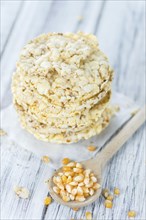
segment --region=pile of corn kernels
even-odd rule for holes
[[[57,173],[57,175],[53,177],[54,186],[53,189],[55,193],[59,195],[62,199],[62,200],[66,202],[73,201],[77,201],[81,202],[85,201],[88,197],[92,196],[95,192],[97,190],[101,187],[99,183],[98,185],[97,179],[94,174],[95,173],[92,173],[90,169],[84,169],[81,163],[75,162],[74,161],[70,162],[69,161],[66,157],[63,162],[64,165],[65,163],[65,166],[63,166],[61,172]]]

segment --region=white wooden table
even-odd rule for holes
[[[1,108],[4,108],[11,103],[11,89],[10,91],[11,77],[20,49],[27,41],[44,32],[74,32],[80,30],[87,32],[91,32],[97,35],[101,48],[108,56],[115,70],[114,89],[123,93],[130,97],[142,106],[145,101],[145,63],[144,26],[145,10],[144,1],[133,1],[129,0],[125,1],[75,1],[35,1],[31,0],[21,1],[1,1],[2,16],[1,31],[1,81],[1,102],[2,100]],[[85,219],[85,211],[91,211],[93,215],[93,219],[103,220],[123,220],[128,219],[127,212],[131,209],[137,211],[137,220],[146,219],[145,210],[145,169],[146,165],[145,154],[145,126],[143,126],[124,146],[111,161],[105,170],[104,179],[104,186],[112,190],[115,186],[120,188],[121,194],[114,202],[113,209],[105,209],[102,198],[91,205],[76,212],[66,207],[61,206],[54,202],[47,208],[44,208],[43,201],[48,193],[47,186],[43,183],[48,177],[51,168],[42,163],[40,159],[30,152],[26,151],[18,146],[6,137],[2,137],[1,150],[1,196],[2,208],[1,219],[17,220],[21,219],[26,220],[39,220],[44,219],[49,220],[58,219]],[[27,200],[20,199],[13,193],[13,185],[19,185],[27,187],[30,191],[30,198]],[[82,19],[77,18],[82,17]]]

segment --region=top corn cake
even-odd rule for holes
[[[38,108],[44,108],[47,106],[56,114],[63,110],[62,109],[70,107],[71,109],[79,107],[79,110],[88,100],[92,100],[88,107],[90,107],[94,101],[98,102],[97,96],[107,88],[109,91],[109,86],[111,82],[113,71],[109,65],[107,57],[100,51],[96,37],[94,35],[81,33],[74,34],[70,33],[66,34],[57,34],[45,34],[36,38],[26,45],[21,52],[13,82],[13,89],[14,95],[17,101],[24,104],[31,105],[35,104]],[[54,111],[54,105],[56,109]]]
[[[29,118],[37,124],[37,128],[32,128],[39,133],[39,124],[48,125],[50,131],[53,127],[53,131],[60,129],[65,128],[65,136],[68,132],[68,127],[69,129],[70,135],[74,128],[81,130],[81,126],[85,129],[86,125],[88,128],[91,123],[93,124],[98,120],[91,117],[88,117],[95,108],[95,115],[100,116],[104,110],[109,101],[109,94],[111,94],[111,84],[113,75],[113,71],[109,64],[108,59],[100,49],[96,37],[91,34],[87,34],[80,32],[76,34],[70,33],[54,33],[44,34],[31,41],[22,49],[17,65],[16,71],[13,77],[12,83],[13,101],[21,120],[23,117],[23,124],[26,129],[30,130],[27,123]],[[104,105],[98,105],[98,102],[102,104],[102,100],[104,100]],[[86,121],[83,126],[83,116]],[[103,108],[98,109],[98,106],[103,106]],[[55,123],[55,127],[51,126]],[[58,119],[62,117],[61,121]]]

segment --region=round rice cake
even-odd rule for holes
[[[40,128],[41,132],[46,133],[46,131],[48,135],[48,132],[52,133],[69,132],[73,130],[75,133],[75,131],[79,131],[86,128],[87,127],[91,124],[97,122],[100,117],[102,113],[108,104],[111,97],[111,92],[109,92],[100,102],[90,109],[86,109],[83,113],[82,111],[83,114],[76,114],[75,116],[67,117],[59,117],[61,118],[56,117],[50,118],[46,118],[43,114],[40,118],[35,115],[31,114],[28,112],[26,113],[22,107],[15,103],[15,105],[17,105],[17,110],[21,118],[24,118],[20,120],[24,122],[23,123],[24,127],[26,127],[27,130],[27,127],[32,126],[38,128]]]

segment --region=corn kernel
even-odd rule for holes
[[[87,220],[92,220],[92,216],[91,212],[87,212],[85,213],[86,219]]]
[[[64,190],[64,185],[61,183],[57,183],[58,188],[62,190]]]
[[[77,194],[79,195],[83,195],[83,190],[79,185],[77,188]]]
[[[90,151],[95,151],[97,148],[95,146],[91,145],[86,148]]]
[[[87,169],[83,172],[86,177],[90,177],[89,176],[91,172],[91,170],[89,169]]]
[[[67,165],[70,161],[70,159],[68,158],[64,158],[62,161],[62,162],[63,165]]]
[[[74,176],[74,172],[70,171],[68,171],[63,174],[68,177],[69,176]]]
[[[55,187],[54,185],[53,190],[56,194],[59,194],[60,193],[60,189],[56,186]]]
[[[104,202],[106,208],[112,208],[112,205],[113,207],[112,201],[108,200],[105,200],[105,204]]]
[[[109,195],[109,190],[107,189],[103,189],[102,192],[102,196],[103,194],[104,198],[107,198]]]
[[[67,177],[64,175],[62,176],[61,177],[63,183],[67,183]]]
[[[132,210],[128,212],[128,217],[136,217],[136,212]]]
[[[73,171],[76,173],[82,173],[83,171],[83,169],[81,168],[73,168]]]
[[[70,176],[69,175],[66,182],[67,184],[70,183],[72,181],[72,177]]]
[[[85,177],[84,182],[86,185],[89,184],[90,180],[89,178],[86,178]]]
[[[85,185],[86,187],[91,188],[93,186],[93,182],[89,182],[89,183]]]
[[[94,193],[94,189],[91,188],[89,192],[90,195],[92,196]]]
[[[66,191],[64,190],[60,190],[60,196],[62,197],[67,195]]]
[[[73,188],[71,193],[72,195],[76,195],[77,193],[77,188],[74,188],[74,190]]]
[[[70,198],[73,202],[75,200],[75,196],[70,194]]]
[[[67,192],[71,193],[73,187],[71,185],[67,184],[66,187]]]
[[[61,172],[58,173],[59,176],[63,176],[63,173]]]
[[[44,201],[44,203],[47,207],[52,201],[51,197],[46,197]]]
[[[113,201],[114,197],[114,196],[110,194],[107,196],[107,200]]]
[[[91,179],[93,183],[96,183],[97,182],[97,178],[94,176],[92,176]]]
[[[71,200],[70,199],[69,197],[64,195],[65,196],[62,196],[63,201],[67,202]]]
[[[78,163],[76,163],[76,168],[82,168],[82,164]]]
[[[49,163],[50,162],[50,158],[48,156],[44,156],[43,155],[42,160],[44,163]]]
[[[67,166],[65,166],[62,168],[64,172],[68,171],[66,172],[71,171],[72,171],[72,168]]]
[[[57,176],[56,179],[57,184],[58,183],[62,183],[62,180],[60,176]]]
[[[85,197],[82,195],[77,195],[75,198],[76,201],[80,201],[81,202],[85,201]]]
[[[83,186],[82,189],[84,193],[89,193],[89,189],[87,187]]]
[[[118,188],[114,188],[114,194],[116,195],[120,195],[120,190]]]
[[[84,193],[84,197],[86,198],[90,196],[90,194],[88,193]]]
[[[76,163],[75,162],[71,162],[67,164],[68,167],[72,167],[72,168],[76,166]]]
[[[76,182],[70,182],[69,184],[73,186],[77,186],[79,184]]]
[[[77,175],[79,176],[74,177],[74,181],[78,182],[82,182],[84,178],[85,177],[81,175]]]
[[[78,208],[71,208],[75,211],[78,211],[80,209]]]

